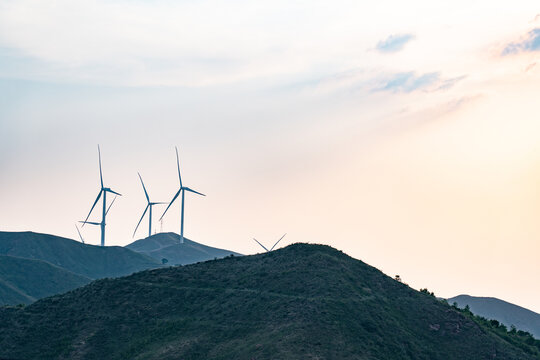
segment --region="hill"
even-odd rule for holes
[[[40,260],[33,260],[0,255],[0,305],[11,304],[29,303],[35,301],[36,299],[64,292],[89,283],[90,279],[73,273]]]
[[[448,299],[449,304],[457,303],[461,309],[468,305],[473,313],[489,319],[493,319],[497,320],[510,328],[513,324],[518,329],[529,332],[538,339],[540,339],[540,314],[527,309],[499,299],[490,297],[477,297],[466,295],[461,295]]]
[[[83,244],[73,240],[52,235],[29,232],[0,232],[0,255],[6,255],[30,259],[43,260],[76,274],[92,279],[123,276],[142,270],[161,266],[158,262],[151,258],[125,248],[116,246],[104,247]]]
[[[184,238],[184,243],[180,244],[180,236],[175,233],[161,233],[139,240],[138,240],[126,246],[129,249],[149,256],[161,262],[163,258],[168,259],[168,265],[183,265],[225,257],[232,254],[236,256],[240,254],[227,250],[207,246]]]
[[[446,360],[481,359],[539,359],[539,344],[528,345],[514,337],[510,337],[477,321],[472,317],[424,293],[418,292],[386,276],[376,269],[327,246],[296,244],[262,255],[232,257],[185,266],[143,271],[124,278],[98,280],[70,292],[40,300],[24,308],[8,307],[0,308],[0,357],[22,359],[319,359],[442,359]]]

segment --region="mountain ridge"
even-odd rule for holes
[[[196,242],[184,237],[184,243],[180,243],[180,235],[169,232],[167,233],[159,233],[146,238],[137,240],[125,246],[126,248],[143,254],[153,258],[158,261],[167,259],[167,265],[184,265],[201,261],[205,261],[232,255],[237,256],[242,255],[232,251],[209,246]]]
[[[448,299],[449,304],[457,303],[458,307],[463,308],[467,305],[474,314],[490,319],[497,320],[509,328],[513,325],[519,330],[527,331],[540,340],[540,314],[528,309],[494,297],[479,297],[463,294]]]
[[[473,318],[427,294],[419,292],[388,277],[378,270],[335,249],[321,245],[294,244],[269,253],[247,256],[233,256],[190,265],[148,270],[120,278],[99,280],[64,294],[40,300],[24,308],[9,307],[0,309],[0,356],[24,359],[84,359],[97,358],[120,359],[265,359],[288,358],[317,359],[328,358],[351,359],[426,359],[435,360],[490,359],[494,358],[527,360],[540,358],[540,344],[530,346],[518,339],[484,325]]]
[[[6,232],[0,231],[0,255],[5,255],[31,259],[43,260],[79,275],[93,279],[128,275],[134,272],[162,265],[152,258],[119,246],[108,246],[104,247],[86,244],[70,239],[48,234],[37,233],[29,231],[23,232]]]

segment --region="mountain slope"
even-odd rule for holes
[[[149,256],[159,261],[164,258],[167,259],[169,265],[182,265],[194,263],[201,261],[211,260],[217,258],[222,258],[232,254],[236,256],[240,254],[227,250],[212,247],[197,243],[184,237],[184,243],[180,244],[180,236],[175,233],[160,233],[144,239],[138,240],[126,246],[129,249]]]
[[[93,279],[108,277],[116,277],[130,274],[134,272],[160,266],[158,262],[153,259],[125,248],[116,246],[108,247],[103,247],[83,244],[76,241],[51,235],[28,232],[0,232],[0,255],[7,255],[24,258],[43,260],[79,275]]]
[[[252,256],[233,257],[180,267],[171,267],[140,272],[124,278],[99,280],[65,294],[40,300],[23,309],[10,307],[0,309],[0,357],[23,359],[321,359],[507,359],[539,359],[538,352],[532,348],[522,347],[535,355],[528,354],[464,314],[430,296],[416,291],[384,275],[380,271],[327,246],[296,244],[270,253]]]
[[[527,309],[504,301],[496,298],[486,297],[475,297],[467,295],[460,295],[453,298],[448,299],[449,304],[457,303],[460,308],[464,308],[467,304],[474,314],[490,319],[495,319],[509,327],[513,325],[518,329],[529,332],[538,339],[540,339],[540,314]]]
[[[64,292],[89,283],[90,279],[73,273],[40,260],[33,260],[0,255],[0,305],[10,304],[29,303],[36,300],[36,299]]]

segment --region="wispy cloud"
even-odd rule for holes
[[[530,64],[526,67],[525,72],[527,72],[534,68],[537,64],[538,63],[534,62]]]
[[[528,33],[524,40],[516,42],[512,42],[505,47],[501,55],[508,55],[515,54],[521,52],[527,52],[540,51],[540,28],[535,28]]]
[[[417,75],[413,72],[405,72],[391,75],[389,78],[383,80],[383,85],[376,88],[375,91],[382,91],[403,92],[408,93],[416,90],[423,89],[440,82],[440,75],[438,72],[434,72]]]
[[[449,89],[459,82],[463,80],[468,76],[465,75],[461,75],[463,76],[460,76],[448,79],[442,80],[439,85],[436,89],[437,91],[441,90],[445,90]]]
[[[410,34],[400,34],[398,35],[391,35],[386,39],[378,42],[376,46],[377,50],[384,53],[390,53],[397,52],[403,49],[406,44],[410,41],[414,39],[414,35]]]

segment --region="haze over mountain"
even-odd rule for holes
[[[468,295],[461,295],[448,299],[449,304],[456,303],[461,309],[468,305],[471,311],[475,314],[489,319],[493,319],[497,320],[510,328],[513,324],[517,329],[529,332],[538,339],[540,339],[540,314],[514,304],[492,297],[476,297]]]
[[[460,359],[539,359],[540,344],[532,341],[531,345],[496,328],[491,327],[427,294],[416,291],[404,284],[389,278],[378,270],[331,247],[319,245],[295,244],[285,248],[259,255],[232,257],[185,266],[148,270],[127,277],[99,280],[70,292],[40,300],[24,308],[8,307],[0,309],[0,357],[23,359],[317,359]]]
[[[2,255],[0,255],[0,305],[11,304],[30,303],[40,298],[64,292],[81,286],[91,282],[90,278],[75,274],[69,271],[41,260],[34,260]]]
[[[138,240],[126,246],[129,249],[149,256],[161,262],[162,259],[167,259],[169,265],[182,265],[219,258],[231,255],[242,255],[235,252],[208,246],[195,242],[184,237],[184,243],[180,243],[180,236],[175,233],[170,232],[166,233],[161,233],[153,235],[144,239]]]

